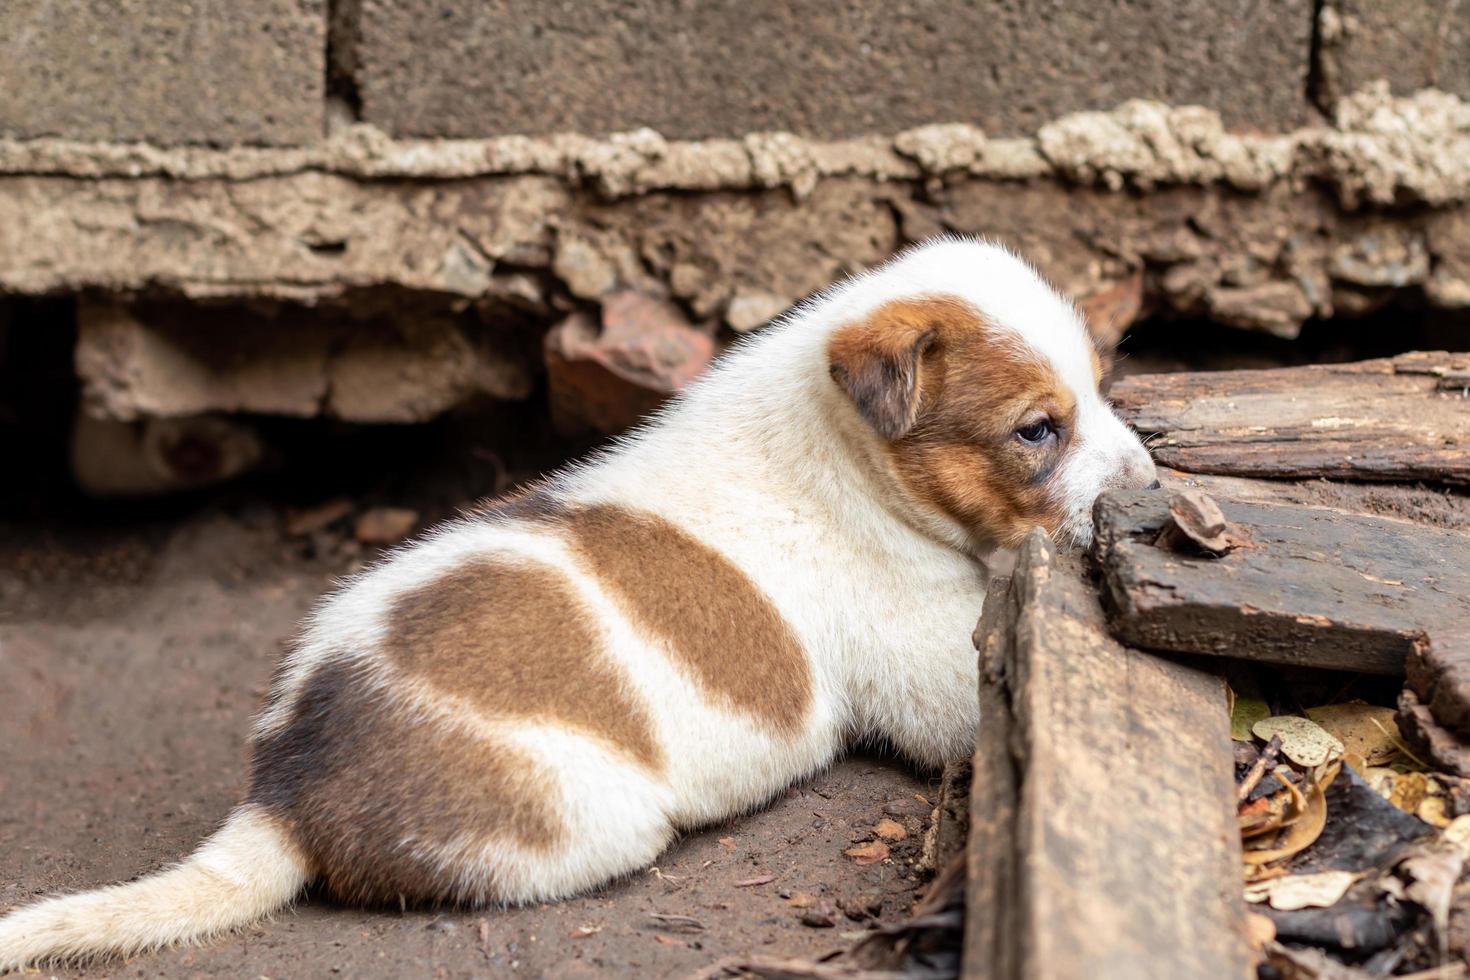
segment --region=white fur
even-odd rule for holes
[[[651,861],[676,833],[755,807],[859,739],[885,740],[922,764],[935,765],[970,753],[977,719],[975,655],[969,640],[989,575],[968,531],[906,495],[886,461],[880,441],[829,377],[826,348],[831,333],[896,298],[958,296],[1048,361],[1078,399],[1078,438],[1058,473],[1072,538],[1089,539],[1091,502],[1108,485],[1151,481],[1153,464],[1095,391],[1085,331],[1073,309],[1020,260],[994,245],[946,239],[917,249],[802,306],[728,356],[652,422],[609,451],[553,480],[552,491],[566,503],[609,502],[658,514],[716,550],[757,583],[801,641],[813,678],[812,707],[796,735],[783,735],[711,701],[668,651],[626,618],[601,584],[578,565],[562,541],[542,529],[479,516],[455,521],[360,577],[314,613],[290,662],[281,699],[259,718],[256,733],[269,733],[289,719],[293,696],[313,667],[332,656],[367,660],[373,678],[405,703],[468,737],[515,745],[551,772],[568,845],[550,857],[503,843],[464,840],[431,856],[453,881],[496,880],[509,901],[560,897],[636,870]],[[561,571],[596,615],[607,651],[651,716],[668,764],[653,772],[590,737],[552,725],[485,716],[452,696],[398,676],[378,651],[392,599],[475,557],[492,556]],[[272,827],[252,825],[247,811],[180,868],[136,884],[43,903],[0,922],[0,969],[55,956],[138,950],[237,926],[291,900],[307,872]]]
[[[270,822],[248,807],[239,809],[222,828],[183,863],[139,881],[76,895],[45,900],[0,920],[0,972],[42,962],[94,956],[98,954],[126,955],[175,943],[198,940],[254,922],[291,902],[308,880],[307,868],[293,844]]]

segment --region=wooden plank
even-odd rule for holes
[[[1211,674],[1122,646],[1109,636],[1099,601],[1074,561],[1060,559],[1044,533],[1037,531],[1025,542],[1009,590],[993,586],[976,638],[981,652],[981,723],[974,765],[965,973],[968,978],[1058,978],[1064,980],[1243,978],[1250,974],[1250,957],[1243,933],[1239,837],[1234,818],[1232,756],[1223,682]]]
[[[1161,467],[1158,476],[1166,490],[1198,489],[1217,498],[1305,505],[1352,513],[1406,520],[1433,527],[1470,531],[1470,495],[1455,489],[1406,484],[1379,484],[1333,481],[1319,478],[1298,480],[1248,478],[1208,474],[1193,474]]]
[[[1470,354],[1419,353],[1357,363],[1280,369],[1140,375],[1123,378],[1109,392],[1124,420],[1151,440],[1150,446],[1159,463],[1189,472],[1285,478],[1320,477],[1368,481],[1429,481],[1470,485],[1470,383],[1460,381],[1470,368]]]
[[[1219,559],[1175,553],[1155,543],[1168,517],[1168,493],[1105,494],[1095,509],[1098,549],[1114,632],[1125,642],[1149,648],[1388,674],[1403,673],[1405,658],[1426,633],[1470,627],[1470,534],[1321,508],[1218,499],[1225,516],[1249,536],[1249,544]]]
[[[973,637],[980,666],[979,704],[980,720],[972,769],[969,836],[967,846],[966,928],[961,975],[972,980],[1008,980],[1019,975],[1016,918],[1019,907],[1015,841],[1018,788],[1016,762],[1010,751],[1014,724],[1003,675],[1013,637],[1016,608],[1009,578],[998,576],[990,581],[980,620]]]

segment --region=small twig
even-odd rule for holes
[[[705,926],[701,921],[691,916],[674,914],[650,913],[651,918],[666,926],[687,929],[694,931],[704,930]]]
[[[1272,767],[1277,760],[1282,744],[1281,735],[1278,733],[1273,735],[1261,754],[1244,777],[1237,789],[1237,805],[1243,804],[1262,779],[1268,768]]]
[[[1425,770],[1430,770],[1434,768],[1414,753],[1398,734],[1390,731],[1375,718],[1368,718],[1370,722],[1389,738],[1396,748]]]
[[[1467,968],[1464,963],[1452,963],[1409,974],[1400,975],[1393,980],[1457,980],[1465,975]]]

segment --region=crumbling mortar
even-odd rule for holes
[[[1388,205],[1407,200],[1439,206],[1470,200],[1470,104],[1432,88],[1399,99],[1381,83],[1334,102],[1331,122],[1279,134],[1227,133],[1216,111],[1135,99],[1110,111],[1073,113],[1041,127],[1033,138],[989,139],[981,129],[967,124],[931,124],[888,137],[877,135],[834,141],[809,140],[789,133],[751,133],[738,138],[670,142],[649,128],[599,139],[571,133],[545,137],[505,136],[473,140],[396,140],[363,123],[346,126],[318,145],[288,149],[161,147],[145,144],[83,143],[59,139],[0,139],[0,174],[240,181],[315,172],[360,180],[443,180],[490,176],[544,175],[595,188],[610,199],[656,191],[708,191],[786,188],[799,199],[810,195],[821,180],[845,177],[912,182],[957,175],[996,180],[1051,178],[1112,188],[1220,184],[1252,193],[1280,183],[1320,182],[1334,191],[1345,208]]]

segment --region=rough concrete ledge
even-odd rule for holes
[[[964,124],[929,125],[886,136],[820,142],[781,132],[751,133],[739,139],[671,141],[648,129],[598,139],[575,134],[462,140],[396,140],[367,125],[350,125],[316,146],[297,148],[162,148],[144,144],[86,143],[57,139],[0,139],[0,175],[243,181],[313,172],[363,180],[397,179],[442,180],[494,176],[548,176],[591,186],[607,198],[659,191],[712,191],[786,188],[804,198],[825,178],[916,181],[959,176],[1004,180],[1052,177],[1111,188],[1214,184],[1254,193],[1277,183],[1313,181],[1332,188],[1345,208],[1418,202],[1439,206],[1470,200],[1470,103],[1432,88],[1401,99],[1380,82],[1339,101],[1333,123],[1275,135],[1227,132],[1218,113],[1198,106],[1173,107],[1146,100],[1132,100],[1111,111],[1072,113],[1040,128],[1033,138],[990,139],[980,128]]]
[[[1142,315],[1198,317],[1290,338],[1310,319],[1367,314],[1404,293],[1441,309],[1470,309],[1470,105],[1436,91],[1397,99],[1376,88],[1342,103],[1334,124],[1271,137],[1225,133],[1211,112],[1139,102],[1059,119],[1028,140],[989,140],[969,126],[932,126],[891,137],[816,143],[774,133],[737,140],[670,143],[649,132],[600,141],[576,136],[475,141],[397,141],[354,127],[314,150],[199,150],[34,141],[0,144],[0,294],[83,294],[82,352],[101,352],[79,362],[93,408],[116,420],[210,412],[322,413],[356,420],[419,421],[470,398],[524,398],[544,367],[543,336],[588,340],[602,375],[648,360],[645,338],[670,336],[698,354],[723,330],[750,331],[840,276],[877,264],[907,243],[945,232],[990,237],[1015,246],[1082,306],[1097,334],[1109,341]],[[264,372],[287,359],[272,344],[285,337],[297,361],[292,398],[264,389],[230,351],[259,349]],[[616,350],[606,321],[633,307],[649,311]],[[159,379],[187,375],[198,383],[175,392]],[[127,404],[97,393],[127,389]],[[656,368],[677,375],[684,362]]]

